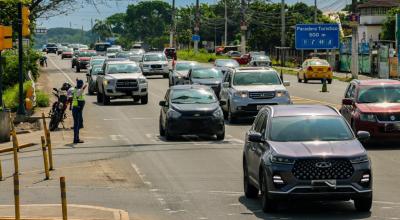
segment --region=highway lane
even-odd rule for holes
[[[235,125],[226,125],[226,140],[218,141],[192,137],[186,137],[169,143],[158,136],[158,122],[159,108],[158,104],[169,85],[166,79],[151,77],[149,81],[150,99],[146,106],[123,100],[114,101],[110,106],[97,105],[95,96],[88,96],[85,111],[85,127],[82,138],[87,142],[81,145],[70,145],[71,140],[63,145],[57,146],[55,158],[58,167],[54,175],[66,175],[69,187],[69,199],[70,203],[97,205],[128,210],[131,218],[156,219],[363,219],[392,219],[400,216],[400,191],[397,185],[400,175],[396,170],[399,165],[399,150],[395,147],[372,146],[368,148],[373,163],[374,173],[374,205],[371,213],[363,214],[355,212],[351,202],[331,203],[333,202],[313,203],[295,202],[281,208],[281,212],[274,214],[262,214],[260,200],[249,200],[244,198],[242,190],[242,150],[244,133],[251,126],[251,120],[245,120]],[[290,80],[292,84],[289,89],[292,96],[296,96],[295,103],[327,103],[339,105],[346,83],[336,81],[330,86],[330,93],[319,93],[321,84],[299,84],[294,76],[285,76],[285,80]],[[23,182],[24,203],[59,203],[57,178],[47,182],[38,182],[32,173],[25,173],[27,180]],[[85,73],[74,73],[70,67],[70,60],[63,60],[51,55],[49,63],[51,83],[57,85],[69,78],[73,81],[76,77],[85,78]],[[24,170],[40,169],[42,161],[32,153],[28,153],[22,165]],[[0,193],[12,193],[11,183],[5,187],[0,187]],[[71,131],[66,131],[64,136],[72,138]],[[0,197],[0,204],[7,203],[6,199]],[[43,187],[48,190],[43,194]]]

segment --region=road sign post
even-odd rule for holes
[[[319,49],[323,50],[332,49],[339,49],[339,28],[338,24],[296,24],[295,41],[297,51],[298,50],[310,50]]]
[[[396,42],[397,52],[398,64],[397,73],[397,77],[400,78],[400,14],[396,14]]]

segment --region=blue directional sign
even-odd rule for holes
[[[339,24],[299,24],[294,28],[296,28],[295,35],[295,43],[296,49],[301,50],[326,49],[339,49]]]
[[[200,41],[200,36],[198,35],[192,35],[192,41]]]

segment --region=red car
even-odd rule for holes
[[[62,59],[67,58],[72,58],[73,56],[73,48],[68,48],[64,50],[63,49],[61,56]]]
[[[340,111],[350,124],[355,132],[361,131],[367,131],[371,134],[371,138],[375,140],[385,139],[386,140],[400,140],[400,81],[394,80],[352,80],[346,90],[345,97],[342,101],[342,106]]]

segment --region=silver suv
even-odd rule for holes
[[[136,102],[140,100],[142,104],[148,104],[148,83],[146,79],[143,75],[140,68],[136,62],[128,61],[111,61],[104,64],[102,72],[98,74],[97,81],[97,86],[98,90],[97,95],[97,102],[106,105],[110,104],[110,99],[125,98],[132,98]]]
[[[142,60],[141,65],[142,70],[144,75],[163,75],[164,79],[169,77],[169,65],[168,60],[164,53],[160,52],[161,53],[145,53]]]
[[[220,98],[223,103],[222,108],[226,117],[231,124],[240,116],[255,116],[261,108],[267,105],[288,104],[292,104],[289,93],[285,87],[290,85],[290,82],[282,82],[278,74],[274,69],[270,68],[243,67],[227,71],[224,77],[220,94]]]

